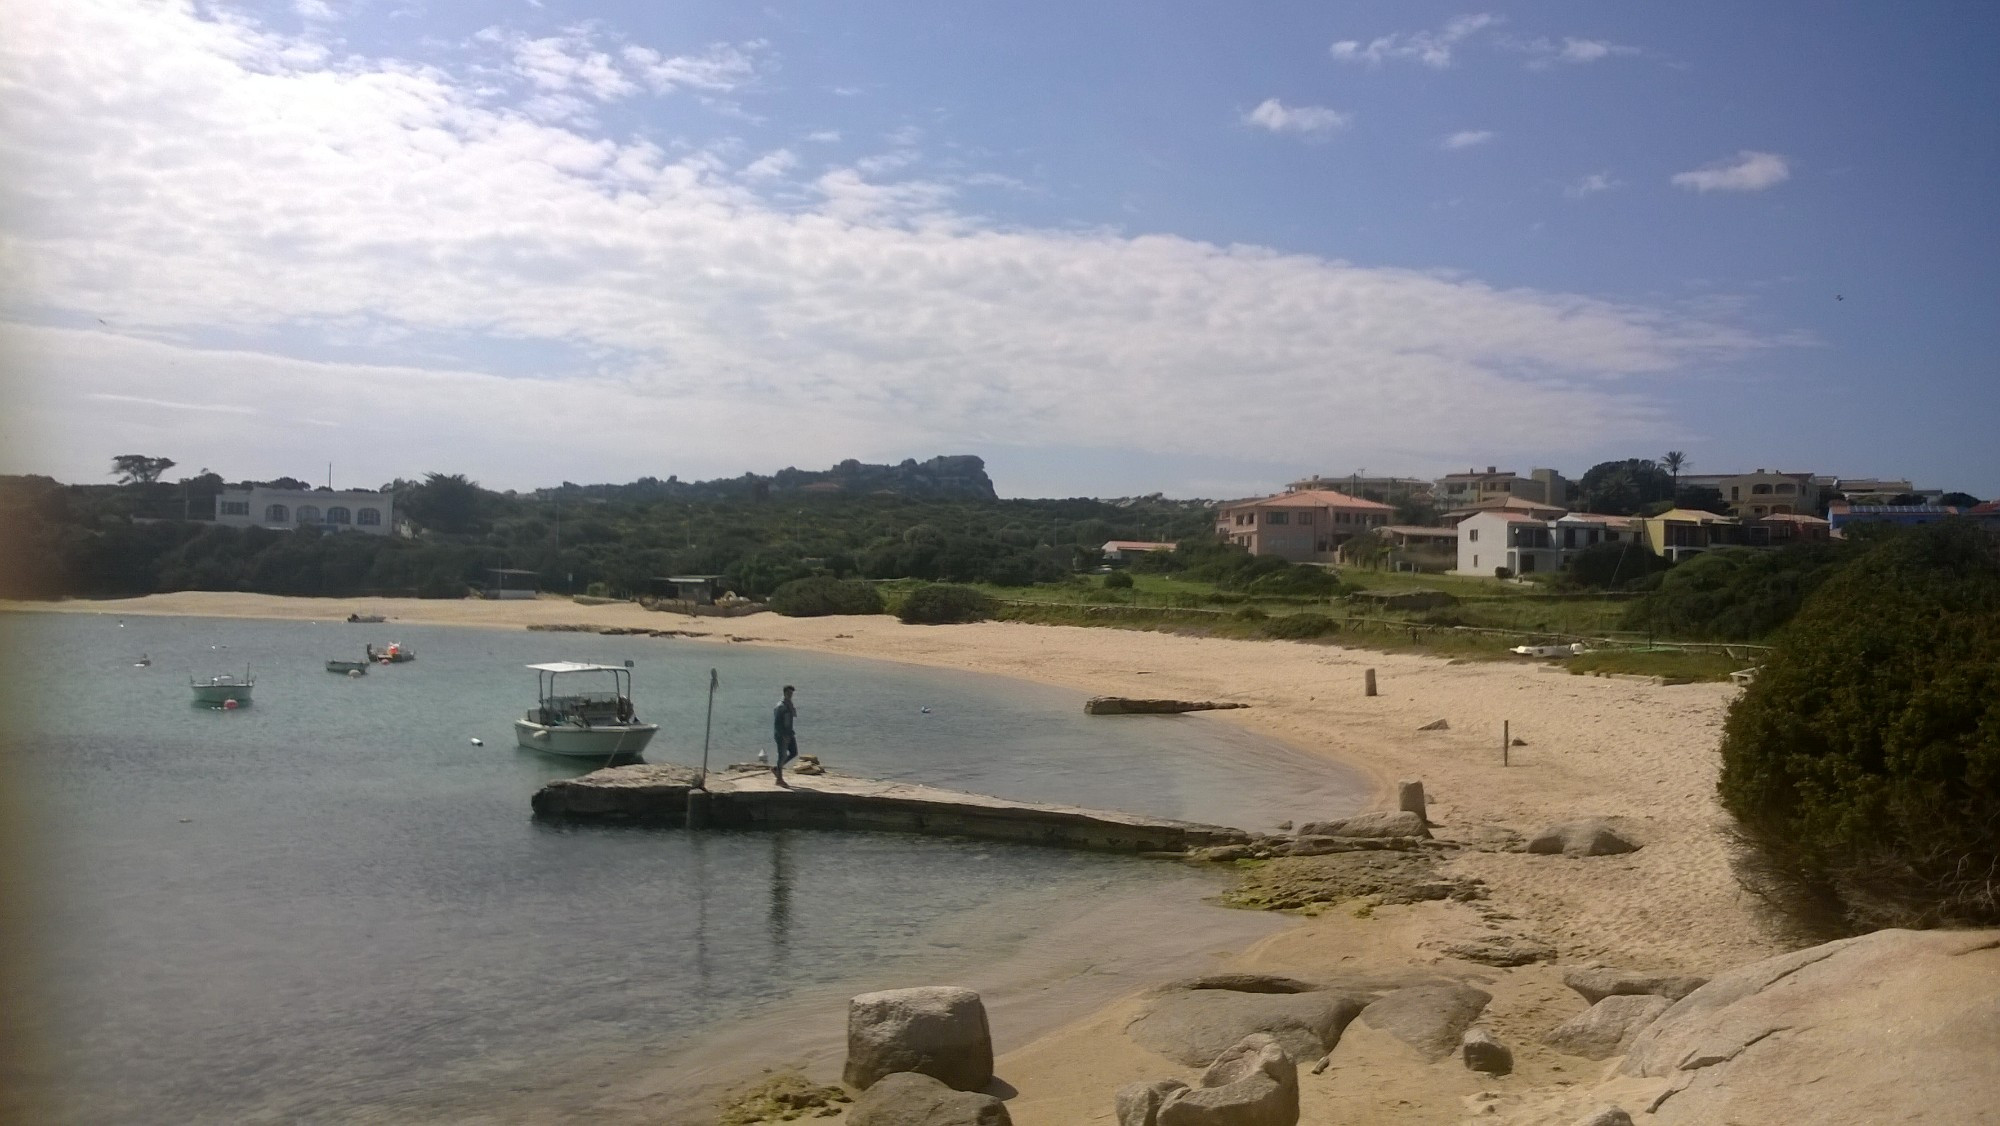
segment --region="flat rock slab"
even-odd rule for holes
[[[1085,713],[1092,715],[1176,714],[1198,711],[1243,709],[1250,705],[1233,702],[1196,701],[1130,698],[1110,696],[1098,696],[1085,701]]]
[[[532,808],[539,817],[645,823],[674,827],[684,825],[691,791],[706,804],[707,824],[717,828],[797,827],[897,831],[1017,841],[1105,851],[1182,853],[1192,849],[1249,842],[1252,835],[1240,829],[1057,804],[1023,802],[903,782],[859,778],[830,772],[781,786],[768,771],[709,772],[704,799],[696,788],[698,772],[674,764],[634,764],[595,771],[580,777],[550,782],[534,795]]]
[[[1362,813],[1347,818],[1303,823],[1298,827],[1297,834],[1300,838],[1323,837],[1396,838],[1428,838],[1430,834],[1424,816],[1414,812],[1400,810]]]
[[[1654,995],[1677,1001],[1708,982],[1706,977],[1653,973],[1597,966],[1566,968],[1563,973],[1564,983],[1593,1005],[1609,995]]]
[[[1333,1049],[1348,1024],[1361,1012],[1366,1000],[1340,992],[1319,989],[1298,993],[1240,992],[1232,989],[1171,987],[1160,994],[1126,1026],[1126,1032],[1136,1043],[1189,1067],[1205,1067],[1251,1034],[1264,1033],[1273,1038],[1293,1060],[1316,1059]]]
[[[1994,1005],[1995,982],[2000,980],[2000,929],[1923,931],[1885,930],[1771,958],[1723,974],[1679,1001],[1638,1035],[1619,1068],[1624,1075],[1663,1078],[1670,1083],[1647,1121],[1672,1126],[1727,1122],[1966,1123],[1995,1121],[1995,1060],[2000,1060],[2000,1006]]]
[[[1432,1062],[1442,1059],[1459,1049],[1463,1035],[1491,1000],[1491,993],[1461,984],[1416,985],[1390,992],[1368,1004],[1361,1014],[1361,1020],[1370,1027],[1386,1032],[1414,1048]]]

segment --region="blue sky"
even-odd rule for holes
[[[161,454],[236,477],[335,471],[349,485],[448,469],[500,488],[673,474],[689,478],[951,452],[982,453],[1008,495],[1245,495],[1308,472],[1430,475],[1485,464],[1581,471],[1600,459],[1685,450],[1696,473],[1783,467],[2000,494],[2000,284],[1994,55],[2000,12],[1974,5],[914,4],[439,3],[385,0],[204,3],[20,0],[0,55],[0,240],[11,266],[0,317],[10,411],[0,469],[98,480],[118,452]]]

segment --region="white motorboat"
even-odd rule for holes
[[[234,708],[248,705],[251,701],[254,680],[247,668],[242,677],[226,674],[204,678],[189,677],[195,703],[211,707]]]
[[[630,693],[630,669],[618,666],[573,662],[554,662],[525,666],[538,672],[538,706],[514,721],[519,746],[559,756],[602,759],[629,758],[642,752],[658,729],[657,725],[641,722],[636,715]]]

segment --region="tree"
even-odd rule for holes
[[[1586,511],[1610,515],[1629,515],[1637,513],[1650,503],[1674,498],[1675,486],[1669,475],[1650,459],[1635,459],[1599,463],[1586,472],[1579,482],[1579,491]]]
[[[1678,479],[1681,471],[1687,464],[1686,455],[1681,451],[1668,451],[1660,461],[1660,465],[1670,473],[1674,492],[1678,495],[1679,489]]]
[[[469,533],[480,529],[480,514],[485,505],[486,491],[462,474],[445,474],[433,472],[426,474],[424,482],[409,488],[397,501],[411,517],[426,526],[445,533]]]
[[[131,454],[114,456],[112,472],[122,485],[154,484],[165,472],[177,463],[170,458]]]
[[[1731,511],[1728,502],[1724,500],[1719,490],[1710,486],[1690,485],[1677,489],[1672,503],[1672,507],[1727,515]]]
[[[1963,509],[1972,507],[1982,503],[1980,499],[1966,493],[1953,491],[1943,494],[1938,501],[1940,505],[1956,507]]]

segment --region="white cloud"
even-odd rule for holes
[[[842,133],[837,130],[822,130],[807,134],[805,139],[815,143],[836,143],[842,139]]]
[[[1659,421],[1648,390],[1681,370],[1763,345],[1744,331],[1670,310],[1164,235],[994,227],[955,210],[952,184],[839,167],[766,198],[723,156],[526,113],[488,80],[416,63],[340,56],[242,19],[122,0],[17,0],[0,44],[1,253],[12,266],[0,376],[24,383],[1,424],[29,438],[0,444],[7,466],[97,479],[111,454],[139,447],[190,461],[240,449],[265,476],[308,459],[372,465],[381,478],[445,468],[503,487],[676,472],[686,476],[1000,445],[1182,455],[1193,426],[1209,448],[1307,460],[1323,455],[1323,433],[1297,418],[1340,416],[1358,460],[1453,460],[1497,434],[1553,456],[1583,441],[1645,440]],[[589,62],[611,39],[604,34],[537,59],[541,95],[591,100],[608,87]],[[593,435],[588,444],[497,441],[537,427]],[[167,408],[128,399],[253,405],[258,416]],[[119,333],[34,327],[28,318],[106,319]],[[490,42],[513,65],[518,41]]]
[[[293,0],[293,7],[296,14],[308,20],[331,20],[336,18],[336,14],[325,0]]]
[[[1499,41],[1504,48],[1529,55],[1528,68],[1540,70],[1561,64],[1587,64],[1618,56],[1632,56],[1642,54],[1638,48],[1599,39],[1564,37],[1559,41],[1545,37],[1529,38],[1505,37]]]
[[[1458,131],[1441,140],[1441,146],[1449,151],[1472,147],[1490,142],[1496,135],[1493,131],[1487,130]]]
[[[1321,106],[1286,107],[1276,98],[1269,98],[1243,116],[1243,122],[1275,132],[1324,133],[1345,127],[1351,121],[1351,115]]]
[[[1676,174],[1670,180],[1676,186],[1700,192],[1719,191],[1763,191],[1785,181],[1790,177],[1789,163],[1783,156],[1762,151],[1740,150],[1733,159],[1716,162],[1703,168]]]
[[[1386,61],[1413,60],[1434,68],[1442,69],[1452,65],[1454,47],[1476,34],[1501,22],[1501,17],[1489,14],[1471,14],[1454,17],[1439,30],[1389,34],[1364,43],[1357,40],[1343,40],[1333,44],[1329,51],[1335,59],[1378,66]]]
[[[638,69],[642,79],[656,91],[663,92],[683,88],[722,93],[736,91],[751,84],[760,73],[756,54],[769,46],[764,40],[755,40],[742,45],[714,44],[698,54],[666,56],[650,48],[630,45],[623,50],[624,58]]]
[[[798,164],[798,157],[787,149],[779,149],[765,154],[745,167],[742,174],[749,180],[765,180],[779,178]]]
[[[1616,180],[1607,172],[1599,172],[1587,175],[1572,184],[1565,186],[1564,193],[1567,197],[1579,199],[1583,198],[1622,186],[1622,181]]]

